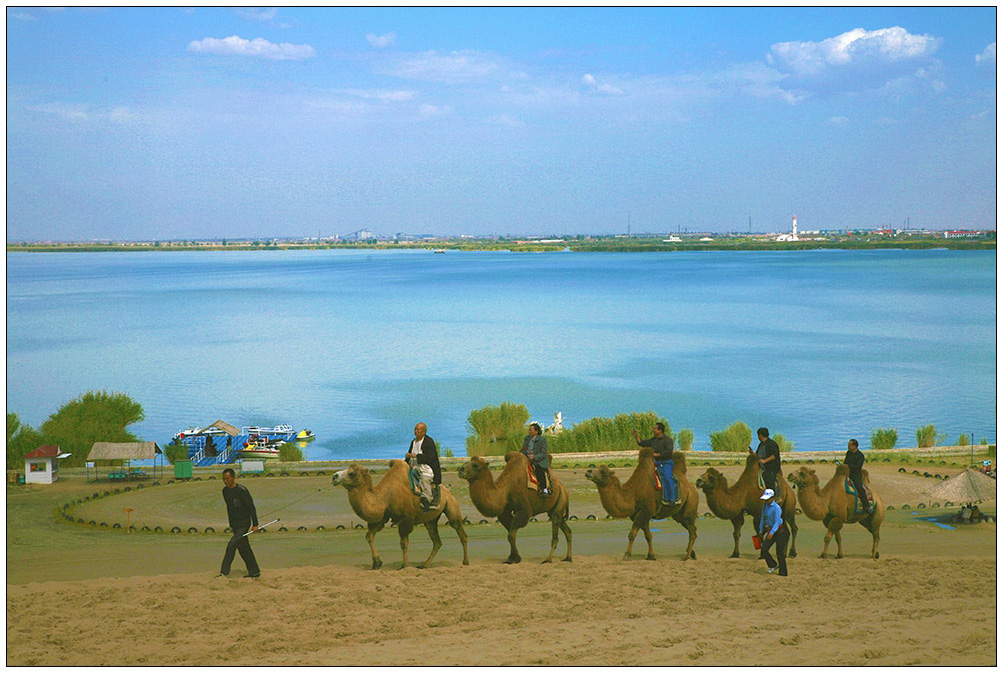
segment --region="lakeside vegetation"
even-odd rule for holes
[[[7,252],[155,252],[210,251],[307,250],[375,250],[434,249],[450,251],[573,252],[671,252],[694,251],[767,251],[833,249],[907,249],[996,250],[996,238],[994,230],[971,238],[947,238],[940,232],[888,234],[861,231],[849,233],[827,233],[817,236],[804,236],[798,241],[776,241],[776,234],[648,234],[629,236],[602,236],[568,235],[547,239],[514,237],[389,239],[344,240],[281,238],[262,240],[196,240],[69,242],[7,242]]]

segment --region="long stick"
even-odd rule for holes
[[[258,527],[257,531],[261,531],[266,527],[272,524],[276,523],[280,521],[280,519],[276,519],[264,525]],[[250,530],[242,536],[245,537],[251,534],[256,532],[254,530]]]
[[[262,517],[271,515],[275,513],[313,496],[317,493],[323,490],[319,488],[314,492],[310,492],[305,496],[280,507],[271,511],[265,515],[262,515]]]

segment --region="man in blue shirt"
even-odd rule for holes
[[[787,576],[786,554],[790,533],[782,518],[782,509],[779,504],[775,502],[775,492],[771,489],[766,489],[760,498],[765,502],[762,511],[759,524],[759,534],[762,541],[762,556],[769,567],[769,573],[773,573],[778,568],[780,576]],[[769,550],[776,543],[778,562],[770,555]]]

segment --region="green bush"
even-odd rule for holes
[[[743,421],[736,421],[725,430],[709,434],[711,447],[711,451],[730,452],[746,452],[751,445],[752,433],[751,429]]]
[[[638,448],[632,430],[637,429],[641,439],[652,438],[655,424],[659,422],[664,423],[666,435],[671,436],[670,426],[667,421],[652,412],[617,414],[614,418],[598,417],[585,420],[554,436],[547,436],[548,450],[552,453],[573,453],[619,451],[636,451]]]
[[[890,428],[880,428],[871,430],[871,449],[890,449],[894,448],[897,442],[897,433],[896,429]]]
[[[971,445],[971,440],[969,436],[965,433],[961,433],[957,443],[958,446],[967,446]]]
[[[126,430],[129,425],[143,421],[145,416],[142,406],[123,393],[110,393],[103,391],[89,391],[81,396],[65,404],[45,421],[39,429],[46,444],[58,445],[63,452],[70,452],[71,456],[61,461],[61,466],[83,466],[94,442],[140,442],[140,438]]]
[[[930,424],[918,428],[916,432],[917,447],[930,447],[937,446],[945,437],[945,435],[937,436],[936,430],[934,425]]]
[[[188,458],[189,452],[189,446],[177,440],[173,440],[171,444],[166,446],[163,451],[169,462],[173,464],[178,460],[183,460]]]
[[[279,460],[282,462],[300,462],[304,459],[302,451],[295,443],[287,442],[279,446]]]
[[[41,434],[29,425],[22,425],[17,414],[7,412],[7,429],[6,462],[8,470],[24,470],[24,455],[45,443]]]
[[[777,433],[771,436],[772,438],[777,444],[781,453],[784,454],[788,452],[793,451],[794,447],[794,443],[786,440],[782,434]]]
[[[678,435],[676,446],[680,451],[692,451],[694,440],[694,432],[690,429],[682,429]]]
[[[503,455],[510,451],[516,451],[520,448],[530,416],[526,407],[521,404],[504,402],[499,406],[488,406],[470,412],[467,421],[467,430],[470,435],[466,439],[467,456]]]

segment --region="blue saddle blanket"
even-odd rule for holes
[[[845,479],[845,490],[847,494],[854,496],[855,501],[854,508],[855,513],[859,514],[864,512],[862,502],[850,478],[847,476]],[[874,503],[872,492],[873,491],[864,485],[867,501],[873,509]]]

